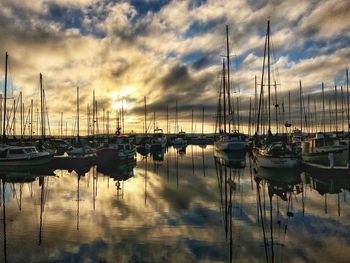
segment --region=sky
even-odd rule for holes
[[[221,77],[222,60],[225,53],[225,26],[229,25],[229,37],[231,53],[231,77],[235,100],[239,96],[242,125],[247,121],[250,97],[254,99],[254,77],[261,78],[266,21],[270,17],[273,55],[273,78],[278,84],[278,101],[287,100],[286,94],[290,90],[293,107],[298,104],[299,84],[301,79],[304,94],[310,94],[311,98],[318,98],[323,81],[329,98],[333,98],[334,85],[345,86],[345,70],[348,65],[350,56],[350,2],[346,0],[314,1],[263,1],[241,0],[230,1],[210,0],[115,1],[111,0],[38,0],[34,1],[12,0],[0,0],[0,54],[4,62],[6,50],[9,55],[10,92],[17,99],[19,92],[23,92],[26,115],[31,99],[37,101],[39,97],[39,72],[43,74],[46,97],[52,133],[58,132],[61,111],[70,132],[74,126],[76,115],[76,87],[80,86],[80,104],[82,133],[86,132],[87,104],[92,104],[92,94],[95,89],[98,106],[99,123],[101,131],[103,111],[110,111],[110,120],[123,101],[125,120],[125,131],[143,131],[144,97],[147,96],[148,124],[156,111],[156,125],[166,130],[166,108],[169,107],[169,129],[174,132],[175,105],[178,100],[179,128],[191,133],[191,111],[194,110],[194,131],[201,132],[202,107],[205,112],[205,132],[213,132]],[[4,66],[2,66],[0,86],[4,85]],[[114,130],[115,124],[110,123],[110,131]]]

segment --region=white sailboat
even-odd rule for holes
[[[42,165],[51,162],[52,158],[53,158],[53,154],[46,151],[39,152],[34,146],[11,146],[6,144],[7,139],[6,134],[6,129],[7,119],[6,115],[7,109],[6,110],[7,92],[7,81],[8,59],[8,55],[6,51],[5,60],[5,78],[4,101],[3,124],[3,133],[2,138],[3,144],[0,148],[0,167],[22,167]]]
[[[246,142],[244,136],[237,131],[231,132],[231,125],[230,121],[234,118],[232,108],[231,110],[230,93],[230,66],[229,57],[230,59],[229,49],[228,26],[226,26],[227,50],[227,56],[226,60],[227,64],[227,73],[225,66],[225,60],[223,60],[222,79],[222,91],[220,86],[219,99],[218,115],[219,121],[219,126],[220,132],[216,139],[214,143],[215,150],[231,152],[244,151],[246,150],[247,143]],[[227,123],[226,119],[228,115],[230,118],[228,125],[228,133],[227,130]],[[222,96],[223,101],[220,100]],[[226,79],[226,73],[227,75],[227,82]]]
[[[274,137],[271,132],[271,117],[270,110],[271,106],[270,97],[271,80],[270,69],[270,60],[271,56],[270,51],[270,22],[268,19],[267,24],[267,30],[264,51],[264,57],[262,70],[261,87],[261,94],[263,94],[265,83],[264,84],[265,70],[265,60],[267,57],[267,73],[268,99],[267,103],[268,109],[268,133],[266,139],[265,144],[261,145],[258,143],[257,147],[253,150],[253,154],[255,158],[256,163],[258,167],[271,168],[285,168],[289,169],[298,167],[300,164],[300,159],[296,151],[290,145],[283,141],[278,136]],[[256,137],[257,141],[259,140],[259,135],[260,115],[262,110],[260,107],[263,98],[260,94],[259,108]],[[276,110],[276,125],[278,125],[277,118],[277,107]],[[275,105],[278,105],[277,100],[277,95],[274,97],[276,98]]]

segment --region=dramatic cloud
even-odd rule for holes
[[[171,122],[175,115],[175,102],[178,101],[179,121],[183,129],[190,131],[191,109],[195,111],[195,122],[201,122],[201,108],[205,108],[206,132],[212,132],[215,113],[217,107],[222,59],[226,52],[226,36],[225,25],[229,24],[229,35],[231,59],[231,74],[235,101],[239,96],[242,124],[248,120],[249,97],[254,98],[254,76],[260,82],[267,17],[271,17],[272,48],[274,56],[272,69],[274,81],[278,83],[279,99],[287,101],[286,90],[297,91],[301,79],[303,84],[304,94],[318,91],[322,81],[329,87],[345,85],[345,71],[350,55],[348,44],[350,40],[350,2],[345,0],[330,1],[299,1],[297,6],[291,1],[223,1],[212,0],[202,1],[154,1],[60,0],[27,2],[5,0],[0,3],[1,38],[0,43],[1,55],[8,51],[10,59],[10,89],[16,99],[22,90],[26,110],[32,98],[37,109],[39,89],[39,72],[44,74],[44,83],[52,133],[56,133],[61,111],[69,128],[75,123],[75,90],[77,86],[81,87],[81,112],[83,123],[82,129],[86,131],[87,104],[92,105],[92,91],[95,90],[98,103],[98,116],[102,119],[102,109],[112,114],[123,105],[127,131],[141,131],[143,116],[143,102],[146,95],[150,113],[156,112],[159,126],[166,128],[166,109],[168,104]]]

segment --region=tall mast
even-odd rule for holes
[[[192,107],[192,111],[191,118],[192,116],[191,121],[191,135],[193,135],[193,118],[194,112]]]
[[[169,134],[169,122],[168,124],[169,116],[169,106],[167,103],[167,111],[166,115],[167,121],[167,134]]]
[[[30,137],[32,140],[33,132],[33,99],[31,99],[30,114]]]
[[[237,95],[236,99],[237,115],[237,129],[239,132],[240,128],[240,111],[239,102],[239,98]]]
[[[348,69],[346,69],[346,76],[347,92],[347,110],[348,126],[348,131],[350,131],[350,111],[349,96],[349,82]]]
[[[176,105],[175,109],[176,107],[175,112],[175,133],[177,133],[178,129],[178,112],[177,99],[176,101]]]
[[[226,133],[226,84],[225,73],[226,75],[225,68],[225,62],[223,58],[223,74],[222,72],[223,76],[223,112],[224,128],[224,133]]]
[[[289,122],[292,123],[291,116],[291,95],[289,90],[288,95],[288,114]]]
[[[344,97],[343,86],[341,86],[341,109],[342,115],[341,113],[342,123],[342,132],[346,131],[344,129]]]
[[[40,80],[40,92],[41,108],[41,133],[43,140],[45,137],[45,121],[44,110],[43,93],[43,86],[42,75],[40,72],[39,76]]]
[[[338,131],[338,115],[337,110],[338,108],[337,105],[338,107],[337,103],[338,105],[337,101],[338,103],[337,94],[337,87],[335,84],[335,129],[337,133]]]
[[[20,93],[20,103],[19,101],[20,105],[20,136],[22,140],[23,138],[23,103],[22,94],[22,90]]]
[[[6,51],[5,58],[5,78],[4,95],[4,102],[3,125],[3,131],[2,140],[4,144],[6,141],[6,111],[7,93],[7,83],[8,65],[8,54]]]
[[[79,117],[80,119],[79,112],[79,87],[77,87],[77,139],[78,143],[80,140],[80,136],[79,138],[80,134],[79,132],[80,130],[80,126]]]
[[[323,132],[327,131],[326,130],[325,117],[325,99],[324,88],[324,84],[322,81],[322,118]]]
[[[277,84],[275,79],[274,83],[275,99],[275,114],[276,128],[276,132],[278,135],[279,131],[278,115],[278,108],[279,108],[277,96]]]
[[[153,119],[153,126],[154,130],[153,128],[154,132],[156,128],[156,112],[154,112],[153,116],[154,114]]]
[[[228,29],[228,25],[226,25],[226,38],[227,46],[226,44],[227,50],[227,87],[228,105],[228,114],[230,115],[233,113],[231,105],[230,86],[230,57],[229,44]],[[231,132],[231,118],[232,120],[234,119],[230,117],[229,123],[229,132]]]
[[[256,132],[258,133],[259,132],[260,120],[261,117],[263,123],[263,118],[261,113],[264,112],[263,96],[264,92],[264,77],[265,67],[266,51],[267,45],[268,31],[266,34],[264,49],[263,65],[262,70],[261,81],[260,86],[261,84],[260,92],[258,110],[258,114],[256,126],[257,126]],[[268,28],[269,26],[269,20],[268,22]]]
[[[93,113],[92,122],[92,136],[96,135],[95,134],[95,90],[93,90],[93,95],[92,110],[92,115]]]
[[[124,100],[122,97],[121,110],[121,119],[122,131],[123,135],[125,131],[124,126]]]
[[[251,117],[252,105],[252,101],[250,96],[249,101],[249,113],[248,128],[248,134],[250,137],[251,133]]]
[[[300,128],[302,132],[303,129],[303,118],[302,114],[303,116],[302,111],[302,88],[301,79],[299,82],[299,95],[300,95],[299,99],[300,107]]]
[[[147,105],[146,96],[144,96],[144,134],[147,134]]]
[[[204,134],[204,106],[202,109],[202,138]]]
[[[256,110],[257,112],[257,77],[255,74],[254,83],[254,87],[255,91],[254,98],[254,112],[253,123],[252,121],[253,125],[252,126],[254,127],[256,120],[257,114]]]
[[[63,137],[63,110],[61,113],[61,137]]]
[[[270,92],[271,83],[270,82],[270,20],[268,20],[267,25],[267,41],[268,63],[267,61],[268,65],[268,133],[271,133],[271,113]]]

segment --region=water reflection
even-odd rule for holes
[[[170,146],[165,152],[151,152],[145,155],[137,154],[137,161],[110,166],[85,166],[35,172],[2,171],[0,175],[1,182],[2,228],[0,232],[2,236],[0,259],[5,262],[181,262],[332,262],[346,261],[349,257],[350,240],[347,227],[350,223],[349,193],[350,185],[349,178],[339,177],[323,177],[298,171],[288,172],[281,170],[256,170],[248,155],[230,155],[214,152],[213,146],[201,147],[188,145],[185,154]]]

